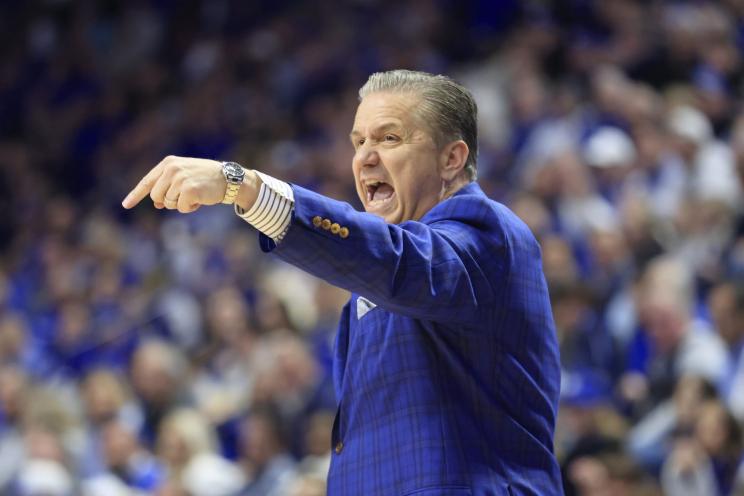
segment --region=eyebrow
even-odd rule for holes
[[[380,134],[388,130],[396,128],[400,129],[403,126],[399,123],[394,121],[386,121],[377,126],[373,128],[373,134]],[[352,142],[356,136],[360,136],[362,133],[357,130],[352,130],[349,136]]]

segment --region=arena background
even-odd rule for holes
[[[480,106],[479,182],[488,194],[516,210],[540,240],[561,345],[563,377],[556,446],[568,495],[743,495],[744,340],[744,120],[742,113],[744,2],[591,0],[537,1],[205,1],[0,1],[0,495],[322,496],[334,408],[330,358],[336,320],[347,295],[260,254],[255,233],[225,207],[206,208],[187,216],[142,205],[129,213],[119,202],[142,174],[168,154],[233,160],[359,206],[352,186],[348,137],[359,87],[373,71],[405,67],[450,75],[472,89]]]

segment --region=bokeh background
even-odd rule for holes
[[[479,182],[489,195],[515,209],[541,242],[562,353],[563,381],[555,446],[568,495],[744,495],[742,423],[744,416],[744,99],[744,1],[539,0],[407,1],[364,0],[296,2],[257,0],[5,1],[0,1],[0,495],[322,496],[335,403],[331,382],[331,350],[338,312],[348,295],[259,253],[255,232],[225,207],[206,208],[187,216],[143,206],[125,212],[118,203],[141,175],[169,154],[233,160],[359,206],[352,186],[348,135],[356,105],[356,92],[371,72],[399,67],[449,74],[473,90],[480,107]]]

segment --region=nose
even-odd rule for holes
[[[355,154],[354,160],[359,167],[368,166],[374,166],[378,164],[380,159],[379,155],[376,149],[366,143],[360,145]]]

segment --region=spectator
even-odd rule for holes
[[[252,367],[251,354],[256,344],[256,332],[249,327],[250,315],[246,300],[235,287],[224,287],[211,294],[206,302],[207,326],[208,335],[197,356],[201,366],[196,372],[191,388],[196,402],[201,410],[206,412],[212,422],[218,425],[238,416],[248,405],[251,397],[255,371]]]
[[[642,372],[629,371],[622,379],[621,388],[625,387],[623,394],[637,403],[645,401],[645,409],[652,408],[671,396],[675,383],[685,374],[700,375],[714,384],[719,384],[728,365],[725,348],[716,334],[707,329],[700,329],[701,323],[692,318],[692,295],[693,290],[691,276],[684,265],[670,257],[662,257],[651,262],[644,273],[642,285],[638,296],[639,316],[652,351],[646,363],[641,364]],[[629,394],[633,380],[640,380],[640,389],[635,390],[639,395]]]
[[[277,410],[269,407],[261,407],[250,413],[243,423],[242,436],[242,466],[251,481],[240,496],[277,496],[284,493],[287,484],[291,483],[295,474],[295,465],[288,451],[285,431],[283,427]]]
[[[171,485],[181,487],[191,495],[216,495],[232,496],[245,485],[244,477],[239,468],[219,455],[217,435],[212,426],[202,414],[195,410],[182,408],[171,412],[161,423],[158,437],[156,454],[166,465]]]
[[[628,433],[627,444],[628,451],[636,460],[653,473],[658,472],[662,464],[671,451],[675,438],[681,435],[687,435],[694,431],[694,424],[700,413],[700,409],[704,403],[717,397],[716,389],[711,383],[700,377],[692,375],[685,375],[678,381],[672,398],[661,403],[642,418]]]
[[[18,496],[72,496],[74,493],[74,482],[72,476],[62,464],[51,460],[41,460],[31,459],[21,468],[19,473],[16,494]]]
[[[235,496],[245,485],[245,478],[243,473],[237,466],[223,458],[212,453],[202,453],[192,457],[184,469],[181,479],[186,493],[192,496]]]
[[[615,127],[606,126],[598,128],[588,139],[584,148],[584,159],[591,169],[599,191],[607,200],[614,204],[618,202],[626,178],[636,160],[636,149],[634,144],[625,132]]]
[[[328,440],[332,430],[334,418],[334,412],[328,411],[318,411],[311,416],[308,421],[304,436],[303,451],[306,454],[299,463],[297,468],[299,473],[315,477],[324,480],[330,466],[331,449]]]
[[[576,486],[577,494],[584,496],[600,496],[606,494],[610,494],[618,496],[660,496],[662,493],[658,485],[653,480],[650,475],[637,466],[631,458],[620,454],[606,454],[598,456],[583,457],[575,461],[568,476],[571,482]]]
[[[665,490],[668,494],[695,495],[730,494],[742,459],[742,438],[741,427],[720,401],[712,400],[705,403],[695,424],[693,437],[682,436],[677,442],[663,469],[662,482]]]
[[[165,471],[162,465],[139,441],[134,431],[128,426],[116,420],[111,420],[103,427],[102,436],[103,452],[108,471],[117,477],[129,487],[133,489],[152,492],[162,484],[165,478]]]
[[[24,410],[25,398],[27,394],[28,378],[23,371],[11,366],[0,367],[0,412],[2,420],[0,424],[0,458],[4,463],[0,464],[0,490],[6,491],[20,466],[24,450],[22,438],[23,434],[22,425]]]
[[[744,285],[740,282],[731,282],[725,281],[713,288],[709,296],[708,305],[714,326],[727,348],[729,359],[729,366],[723,378],[721,385],[722,395],[731,411],[740,421],[744,420]]]
[[[91,477],[105,471],[102,441],[102,431],[108,422],[115,420],[120,421],[137,432],[143,423],[142,412],[132,400],[130,393],[120,377],[113,370],[99,369],[86,376],[81,385],[81,394],[84,404],[86,423],[86,446],[80,462],[80,472],[85,477]]]
[[[149,447],[154,444],[158,426],[171,408],[181,405],[185,402],[184,382],[187,371],[187,365],[180,351],[170,344],[160,341],[146,341],[134,352],[130,369],[131,382],[134,390],[142,404],[144,419],[141,435]]]

